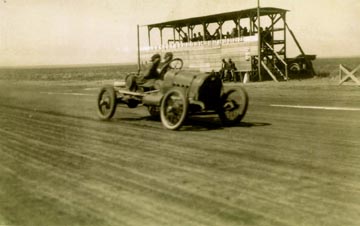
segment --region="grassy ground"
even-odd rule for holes
[[[122,78],[126,73],[133,72],[137,70],[137,65],[109,65],[107,66],[89,66],[79,67],[81,66],[73,67],[53,67],[31,68],[0,68],[0,78],[8,80],[32,80],[43,81],[72,80],[85,80],[89,81],[93,80],[110,79],[115,79]]]
[[[360,57],[355,57],[351,58],[321,58],[314,61],[313,64],[316,72],[319,78],[320,77],[337,78],[337,77],[339,73],[339,65],[342,64],[349,68],[353,69],[360,64]]]

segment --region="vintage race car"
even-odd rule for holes
[[[248,107],[248,95],[243,87],[238,87],[235,89],[231,89],[225,92],[221,79],[214,73],[205,73],[190,71],[182,71],[182,59],[176,58],[171,61],[163,79],[155,82],[154,88],[140,87],[134,91],[132,84],[125,82],[121,86],[116,85],[101,88],[97,100],[98,112],[100,119],[106,120],[112,118],[118,104],[124,104],[131,108],[135,108],[139,106],[146,106],[151,116],[159,116],[164,127],[171,130],[178,130],[183,124],[187,117],[193,114],[218,114],[223,124],[227,126],[239,123],[245,115]]]

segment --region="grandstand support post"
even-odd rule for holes
[[[140,38],[139,25],[137,25],[137,58],[138,68],[138,72],[140,72]]]
[[[223,38],[223,34],[222,29],[223,21],[221,21],[219,25],[220,27],[219,26],[220,30],[220,40],[224,39]]]
[[[190,30],[189,26],[191,25],[187,25],[187,42],[190,42],[190,36],[191,38]]]
[[[175,41],[176,39],[176,35],[175,28],[173,28],[173,43],[177,42]],[[168,44],[169,44],[169,43],[168,42]]]
[[[284,25],[283,23],[284,31],[283,37],[284,41],[284,59],[288,58],[287,57],[287,53],[286,51],[287,47],[287,43],[286,38],[287,40],[286,31],[286,15],[284,12],[281,16],[283,19]],[[274,38],[274,35],[273,36]]]
[[[241,17],[237,18],[237,26],[238,34],[237,34],[239,38],[241,35],[241,30],[240,32],[241,28],[240,23],[241,18],[239,18]]]
[[[258,26],[258,30],[257,28],[258,32],[258,69],[259,81],[262,81],[261,70],[261,42],[260,25],[260,0],[257,0],[257,14]]]
[[[151,29],[152,28],[148,27],[148,45],[150,48],[151,44],[151,32],[150,34]]]
[[[206,38],[205,40],[206,37],[205,38],[206,31],[206,25],[203,21],[202,24],[203,36],[203,40],[200,41],[206,41]]]
[[[162,27],[158,30],[160,30],[160,41],[162,47],[163,44],[163,31],[162,33],[163,28]]]

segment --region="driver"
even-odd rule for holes
[[[158,72],[161,80],[162,79],[163,81],[164,77],[164,76],[168,69],[170,65],[170,63],[173,58],[173,53],[171,52],[166,52],[164,57],[164,61],[160,63],[160,64],[158,68]]]
[[[161,57],[160,54],[154,54],[151,58],[149,67],[147,67],[147,69],[143,75],[140,75],[137,81],[137,84],[141,84],[145,86],[146,84],[148,85],[146,86],[151,85],[146,83],[150,83],[157,79],[160,79],[160,75],[157,69],[158,69],[159,66],[161,61]]]
[[[150,64],[144,72],[145,73],[141,73],[137,76],[129,76],[125,79],[126,81],[127,86],[131,91],[135,91],[137,90],[139,85],[145,88],[151,89],[155,86],[155,81],[160,80],[162,80],[168,68],[173,57],[173,53],[169,52],[167,52],[164,57],[164,61],[162,63],[160,54],[155,54],[151,57]]]

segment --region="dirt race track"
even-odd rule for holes
[[[96,93],[102,84],[94,82],[28,82],[0,81],[0,225],[24,226],[29,225],[131,225],[140,226],[243,225],[343,226],[360,225],[360,88],[353,86],[338,86],[315,81],[298,82],[294,81],[277,84],[270,82],[246,84],[250,99],[249,110],[242,123],[234,127],[222,127],[216,116],[192,117],[181,131],[170,131],[163,128],[160,121],[150,118],[145,108],[130,109],[119,106],[114,117],[110,122],[98,121],[95,106]]]

